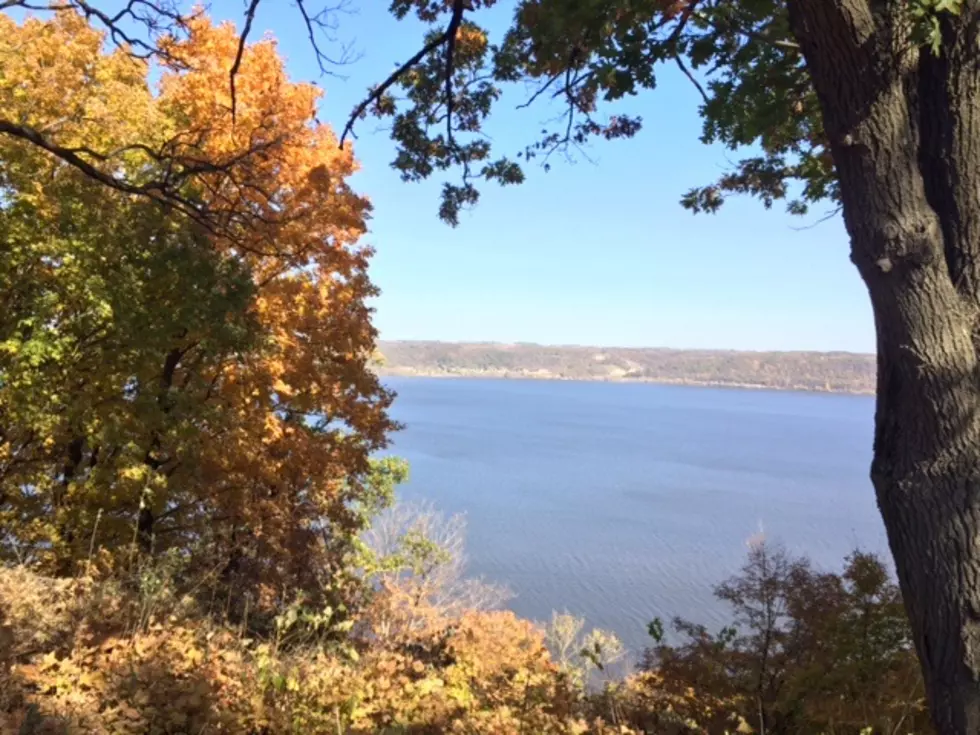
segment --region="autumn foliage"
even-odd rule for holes
[[[655,695],[672,697],[697,719],[709,722],[724,714],[754,731],[790,735],[820,735],[824,733],[930,733],[931,726],[925,706],[925,691],[900,593],[882,562],[871,554],[856,552],[846,559],[842,574],[817,571],[807,559],[791,556],[782,546],[757,539],[753,542],[741,573],[719,585],[714,593],[731,608],[733,623],[717,632],[681,619],[675,620],[669,641],[659,620],[650,625],[655,644],[646,653],[643,677],[656,681]],[[649,704],[640,710],[650,712]]]
[[[261,640],[245,637],[240,630],[203,615],[187,600],[168,600],[167,611],[139,619],[143,610],[162,589],[127,592],[103,580],[83,578],[57,583],[19,569],[0,571],[0,653],[6,666],[0,676],[0,730],[7,733],[32,722],[30,732],[228,732],[316,733],[451,732],[502,735],[513,733],[586,733],[590,727],[574,710],[579,694],[549,657],[541,630],[505,611],[473,611],[451,617],[421,601],[414,604],[427,623],[380,639],[373,635],[374,615],[390,601],[383,593],[359,622],[356,646],[345,651],[313,645],[291,646],[285,642],[287,630],[304,623],[280,619],[279,634]]]
[[[370,205],[346,184],[356,167],[350,148],[316,120],[318,89],[289,81],[273,40],[243,45],[235,29],[196,14],[181,21],[182,35],[163,38],[150,62],[111,44],[79,13],[64,9],[43,18],[0,17],[0,516],[0,731],[27,733],[430,733],[580,735],[749,732],[794,733],[922,732],[921,686],[897,592],[876,560],[858,554],[843,575],[818,575],[806,563],[753,553],[743,575],[719,589],[744,629],[717,634],[679,621],[684,642],[667,644],[658,628],[643,671],[618,679],[610,674],[624,653],[616,638],[565,615],[539,626],[500,609],[502,589],[465,576],[459,525],[428,512],[402,515],[392,505],[405,465],[377,455],[396,426],[386,413],[393,398],[371,370],[377,342],[367,301],[377,293],[367,274],[371,250],[361,242]],[[478,60],[489,52],[483,31],[464,23],[453,36],[461,59]],[[455,110],[475,124],[494,91]],[[512,167],[488,162],[481,175],[514,183]],[[434,92],[417,76],[413,94],[422,100]],[[489,152],[476,144],[466,155],[481,162]]]
[[[371,250],[360,243],[369,204],[344,181],[356,168],[350,149],[340,149],[330,129],[315,122],[317,88],[288,81],[274,43],[266,39],[245,48],[233,112],[227,77],[239,39],[233,27],[194,18],[186,39],[169,43],[158,83],[150,85],[150,67],[121,49],[104,52],[103,37],[72,11],[50,18],[17,22],[0,14],[0,107],[79,155],[104,175],[125,168],[129,180],[176,180],[188,210],[115,189],[23,140],[1,136],[0,295],[0,554],[62,575],[93,559],[132,566],[135,556],[178,552],[193,575],[208,572],[235,595],[234,606],[271,609],[296,593],[319,594],[331,584],[364,520],[370,453],[384,446],[392,423],[385,413],[391,398],[368,368],[376,337],[365,300],[377,293],[366,272]]]
[[[597,630],[584,635],[582,620],[557,615],[549,626],[536,625],[501,610],[454,607],[444,601],[449,585],[419,585],[421,555],[389,559],[405,576],[374,575],[370,602],[359,610],[342,640],[325,634],[326,617],[312,607],[288,607],[269,626],[230,620],[180,590],[179,581],[164,563],[131,584],[116,576],[51,580],[18,566],[0,572],[0,731],[52,732],[185,732],[440,733],[595,735],[773,733],[875,735],[931,732],[925,713],[922,682],[908,639],[908,627],[880,561],[866,555],[853,555],[842,574],[818,573],[772,546],[753,549],[742,573],[720,586],[717,594],[731,603],[735,624],[716,633],[680,620],[669,642],[656,622],[650,626],[655,640],[640,671],[587,688],[588,672],[607,673],[618,656],[615,640]]]

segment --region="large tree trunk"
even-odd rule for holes
[[[896,0],[789,0],[790,20],[816,87],[841,186],[844,219],[852,242],[852,258],[868,288],[876,320],[878,360],[878,398],[872,476],[921,661],[934,722],[942,735],[980,733],[980,364],[977,339],[980,311],[980,74],[978,70],[978,1],[968,0],[961,16],[944,19],[942,51],[938,56],[915,43],[905,11],[910,3]]]

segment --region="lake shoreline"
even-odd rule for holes
[[[546,382],[572,382],[663,385],[697,388],[717,388],[758,391],[774,391],[784,393],[808,393],[829,395],[874,396],[876,391],[839,388],[826,388],[807,386],[784,386],[736,382],[704,381],[666,378],[597,376],[585,377],[571,377],[559,375],[530,372],[463,370],[454,371],[420,370],[409,368],[376,368],[375,372],[380,377],[446,379],[508,380],[530,380]]]

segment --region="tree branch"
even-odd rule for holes
[[[229,74],[230,82],[231,110],[233,125],[236,118],[237,101],[236,96],[236,77],[239,71],[243,56],[248,35],[249,35],[257,8],[260,0],[250,0],[249,5],[246,11],[244,27],[240,35],[235,58]]]
[[[296,0],[296,4],[302,16],[310,44],[314,52],[321,74],[332,74],[326,67],[327,64],[338,65],[344,64],[348,59],[349,47],[345,47],[340,59],[336,61],[323,53],[316,39],[315,28],[318,27],[322,29],[328,24],[322,19],[324,15],[330,12],[339,12],[343,10],[347,2],[343,0],[337,5],[331,8],[324,8],[314,15],[310,15],[306,6],[306,0]]]
[[[800,51],[800,46],[796,42],[788,39],[772,39],[752,29],[737,24],[732,22],[724,26],[720,24],[714,19],[710,18],[699,12],[695,12],[693,17],[720,32],[733,32],[743,35],[752,40],[762,44],[785,50]]]
[[[690,70],[679,55],[675,54],[674,59],[677,65],[682,72],[695,87],[698,91],[706,105],[710,101],[708,96],[703,87]]]
[[[174,193],[168,193],[161,182],[152,182],[142,185],[131,184],[101,170],[81,157],[77,150],[60,146],[48,140],[32,127],[25,125],[18,125],[0,118],[0,132],[26,141],[47,151],[91,178],[118,191],[148,198],[158,202],[171,204],[201,224],[206,224],[205,218],[196,204]]]
[[[517,109],[525,109],[531,106],[543,93],[549,89],[551,85],[561,78],[563,74],[560,72],[553,75],[531,95],[531,97],[523,103],[517,106]]]
[[[90,21],[94,18],[105,27],[113,43],[121,47],[126,47],[133,57],[143,59],[158,57],[174,62],[173,58],[153,41],[161,33],[170,32],[177,28],[186,29],[190,16],[185,16],[174,9],[154,0],[129,0],[113,15],[93,5],[87,0],[68,0],[36,3],[28,0],[0,0],[0,10],[16,8],[41,12],[55,12],[68,9],[74,9]],[[122,22],[127,19],[145,28],[149,36],[148,40],[134,36],[121,27]]]
[[[429,54],[452,39],[451,43],[454,48],[456,32],[459,28],[466,5],[466,0],[454,0],[453,13],[449,24],[446,29],[400,66],[379,85],[374,88],[367,97],[358,104],[350,116],[342,132],[339,143],[342,148],[348,135],[356,138],[353,132],[353,127],[371,104],[378,101],[402,76],[414,67]],[[447,69],[447,90],[450,94],[451,100],[451,77],[452,69]],[[452,58],[451,53],[447,53],[447,62],[451,64]]]
[[[453,143],[452,117],[453,113],[453,59],[455,50],[456,38],[463,16],[464,6],[464,0],[454,0],[453,12],[446,33],[445,89],[446,103],[447,145],[451,147]]]
[[[224,237],[237,246],[259,255],[282,255],[274,249],[265,252],[241,241],[236,233],[239,227],[254,230],[261,225],[275,226],[285,224],[289,219],[279,216],[263,216],[239,196],[237,200],[229,199],[219,193],[220,183],[209,182],[207,176],[221,176],[233,182],[239,190],[249,188],[268,200],[271,196],[258,187],[236,181],[233,174],[237,166],[245,165],[248,159],[282,143],[279,137],[253,144],[247,149],[223,161],[213,161],[154,150],[142,144],[125,146],[109,154],[103,154],[85,147],[68,147],[59,145],[28,125],[21,125],[0,118],[0,133],[23,140],[46,151],[91,179],[122,193],[145,198],[164,206],[172,207],[214,236]],[[89,159],[107,163],[116,155],[127,150],[141,150],[157,163],[167,166],[161,176],[141,184],[132,183],[93,164]],[[188,198],[181,193],[182,185],[194,178],[215,198],[211,205]],[[177,145],[175,139],[164,145]]]

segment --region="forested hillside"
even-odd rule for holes
[[[383,374],[458,377],[498,377],[576,380],[630,380],[677,384],[730,386],[857,393],[874,393],[875,359],[873,355],[838,352],[752,352],[647,348],[607,348],[575,346],[545,346],[532,344],[452,343],[425,341],[382,341],[379,346],[382,356],[377,369]]]

